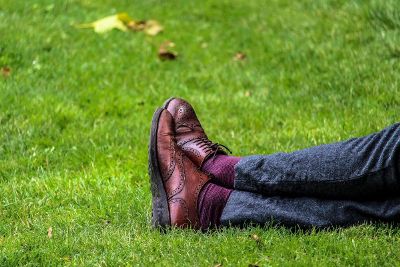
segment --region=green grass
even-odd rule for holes
[[[111,266],[115,265],[164,266],[246,266],[253,264],[264,266],[321,266],[354,265],[392,266],[400,263],[400,234],[397,228],[381,225],[364,225],[345,229],[305,232],[273,227],[267,228],[228,229],[206,234],[176,229],[164,235],[150,228],[150,194],[147,170],[147,148],[150,120],[155,109],[169,96],[180,96],[192,102],[209,136],[214,140],[227,145],[238,155],[260,154],[294,150],[318,144],[340,140],[373,132],[399,120],[400,10],[397,1],[300,0],[156,1],[71,0],[67,1],[35,0],[0,0],[0,67],[9,66],[12,70],[9,78],[0,77],[0,266],[25,265],[29,266],[50,265]],[[155,37],[114,31],[101,36],[90,30],[76,29],[73,25],[124,11],[137,19],[157,18],[165,27],[165,32]],[[157,58],[157,47],[165,40],[173,41],[179,54],[178,61],[160,62]],[[241,63],[231,60],[237,51],[245,52],[248,58]],[[248,237],[256,233],[262,240],[260,244]],[[48,239],[47,230],[53,228],[53,237]]]

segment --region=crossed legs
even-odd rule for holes
[[[312,227],[345,226],[369,221],[400,222],[400,184],[399,180],[400,162],[400,124],[393,125],[379,132],[360,138],[355,138],[342,142],[314,147],[290,153],[278,153],[270,155],[249,156],[243,158],[228,156],[222,146],[209,141],[192,107],[183,99],[169,99],[163,107],[171,116],[174,124],[171,128],[173,140],[185,156],[210,179],[202,185],[197,194],[181,201],[191,202],[195,198],[197,208],[190,210],[180,207],[187,213],[195,213],[187,217],[197,218],[198,223],[194,224],[189,220],[184,224],[177,223],[172,220],[165,224],[183,227],[190,227],[206,229],[213,226],[243,225],[247,223],[265,224],[271,221],[290,226]],[[174,185],[168,185],[165,171],[160,170],[165,192],[184,190],[191,186],[188,179],[176,178]],[[169,203],[170,210],[165,210],[171,217],[171,210],[176,209]],[[159,161],[168,161],[170,160],[159,156]],[[174,195],[168,195],[166,201],[173,199]],[[182,169],[186,173],[190,173],[189,169]],[[191,177],[193,182],[198,178]]]

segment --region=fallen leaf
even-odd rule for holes
[[[173,42],[167,41],[160,45],[158,52],[158,56],[161,60],[165,61],[166,60],[174,60],[177,58],[178,54],[175,52],[170,50],[170,48],[174,47],[175,45]]]
[[[146,21],[137,21],[131,20],[133,21],[130,21],[127,25],[128,28],[134,31],[143,31],[146,25]]]
[[[252,234],[251,236],[250,234],[250,238],[257,242],[261,242],[261,238],[257,235],[256,234]]]
[[[263,244],[262,240],[258,235],[254,234],[253,234],[249,236],[251,239],[255,241],[258,246],[262,246]]]
[[[147,34],[153,36],[158,34],[163,31],[163,27],[158,21],[154,20],[142,20],[136,21],[130,18],[127,13],[118,13],[118,14],[106,17],[103,18],[90,23],[76,25],[76,27],[81,28],[94,28],[94,31],[98,33],[104,33],[110,31],[114,29],[118,29],[125,32],[129,29],[135,31],[142,31]]]
[[[245,91],[245,94],[243,94],[247,97],[251,96],[251,92],[249,91]]]
[[[6,66],[5,66],[1,68],[0,71],[2,75],[2,76],[6,78],[10,76],[11,72],[11,68]]]
[[[215,267],[222,267],[222,264],[220,263],[215,265],[213,266]]]
[[[123,31],[127,31],[128,29],[127,25],[132,21],[132,20],[127,13],[118,13],[118,14],[106,17],[95,21],[90,23],[77,25],[78,28],[94,28],[95,33],[103,33],[116,29]]]
[[[135,21],[131,20],[127,25],[128,28],[134,31],[142,31],[147,34],[153,36],[154,36],[163,31],[163,28],[159,22],[155,20],[141,21]]]
[[[52,227],[49,227],[47,232],[48,238],[52,238],[53,234],[53,232]]]
[[[144,28],[144,32],[149,35],[154,36],[163,31],[163,27],[160,25],[158,21],[154,20],[150,20],[148,21],[147,21]]]
[[[158,53],[158,57],[162,60],[175,60],[177,57],[177,53],[169,51],[159,51]]]
[[[234,57],[233,59],[236,61],[242,61],[246,59],[246,54],[245,54],[242,52],[237,52]]]

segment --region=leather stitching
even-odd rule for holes
[[[185,146],[181,148],[183,149],[182,150],[186,152],[190,153],[194,156],[198,158],[201,158],[201,156],[200,152],[196,149],[191,147]]]
[[[178,152],[177,154],[178,160],[177,158],[179,177],[179,183],[177,187],[170,193],[170,197],[168,198],[171,198],[182,191],[186,178],[185,171],[183,163],[183,157],[182,152]]]
[[[164,178],[164,181],[167,182],[169,180],[172,175],[175,168],[176,163],[175,158],[176,151],[175,148],[174,140],[172,138],[170,141],[170,163],[168,167],[168,170]]]

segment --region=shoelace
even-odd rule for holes
[[[223,151],[225,150],[229,152],[229,154],[232,154],[232,151],[226,146],[222,144],[216,143],[214,143],[207,138],[206,137],[202,137],[194,140],[193,141],[195,144],[199,146],[199,148],[205,148],[206,153],[213,151],[212,159],[214,159],[218,152],[219,151]]]
[[[206,153],[207,153],[211,151],[213,152],[212,159],[214,159],[218,152],[219,151],[224,151],[224,149],[230,153],[228,154],[232,154],[232,151],[226,146],[222,144],[216,143],[211,142],[207,137],[200,137],[193,140],[193,142],[199,146],[201,148],[205,148]],[[185,123],[181,123],[177,128],[184,127],[188,128],[193,131],[194,131],[196,127],[200,127],[201,129],[201,126],[196,124],[192,125],[190,125]]]

